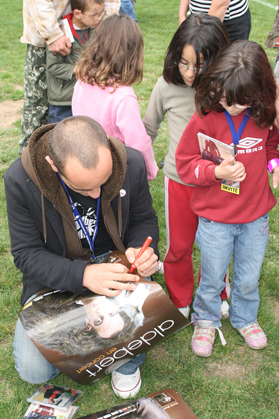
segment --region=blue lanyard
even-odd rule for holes
[[[234,152],[236,156],[237,152],[237,146],[238,144],[244,129],[248,121],[250,113],[249,109],[247,109],[247,111],[243,119],[237,132],[236,131],[231,115],[225,110],[225,115],[231,131],[234,147]]]
[[[97,210],[95,227],[92,240],[86,227],[76,207],[75,206],[71,197],[68,190],[59,173],[57,172],[59,178],[64,188],[69,200],[73,213],[75,221],[78,223],[87,241],[91,251],[91,258],[95,260],[94,249],[94,243],[97,235],[98,229],[98,222],[100,203],[100,196],[98,197],[97,204]]]

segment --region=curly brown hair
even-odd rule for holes
[[[272,70],[265,52],[259,44],[251,41],[237,41],[222,50],[206,72],[202,78],[197,90],[195,99],[197,112],[199,116],[206,115],[211,111],[224,112],[224,108],[219,103],[221,99],[225,99],[229,107],[235,104],[250,106],[250,115],[253,119],[258,127],[264,127],[272,125],[276,115],[275,101],[276,97],[276,85]]]
[[[117,85],[128,86],[141,82],[143,75],[143,37],[140,29],[137,23],[131,18],[125,15],[112,15],[100,23],[94,31],[93,36],[84,49],[82,56],[78,63],[77,78],[91,85],[96,84],[100,87],[113,86],[115,90]]]

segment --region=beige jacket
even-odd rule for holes
[[[20,40],[23,43],[31,44],[35,46],[44,47],[60,38],[63,34],[59,28],[57,20],[71,11],[69,4],[69,0],[23,0],[23,20],[24,26],[23,35]],[[118,12],[120,5],[120,0],[106,0],[104,4],[107,16]]]
[[[21,38],[21,42],[31,44],[35,46],[44,47],[60,38],[63,34],[59,28],[57,20],[62,16],[70,0],[23,0],[23,20],[24,26],[23,35]]]

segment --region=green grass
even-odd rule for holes
[[[279,215],[277,206],[270,212],[270,240],[262,270],[260,285],[261,303],[259,313],[259,321],[268,335],[269,341],[268,347],[261,351],[254,351],[248,348],[241,337],[230,325],[229,320],[223,321],[223,331],[228,344],[224,348],[217,336],[212,355],[207,359],[198,358],[190,351],[190,341],[193,329],[189,326],[149,352],[142,368],[143,383],[140,396],[170,385],[179,392],[199,417],[205,419],[237,419],[241,418],[254,419],[277,419],[279,408],[278,394],[279,376],[278,368],[279,354],[279,296],[278,273]],[[20,309],[21,275],[15,268],[11,256],[3,186],[3,175],[6,169],[18,155],[18,142],[20,138],[20,125],[18,121],[12,129],[0,130],[0,199],[1,203],[0,218],[0,305],[1,319],[0,340],[1,344],[0,367],[0,417],[4,419],[9,418],[20,419],[28,406],[27,398],[38,386],[25,383],[19,377],[14,367],[12,342],[17,315]],[[135,11],[145,40],[145,70],[143,83],[135,88],[143,116],[146,109],[152,89],[162,71],[164,55],[172,36],[177,28],[179,1],[138,0]],[[22,98],[23,94],[19,87],[23,85],[25,46],[19,42],[22,31],[22,2],[15,0],[2,0],[0,6],[0,101]],[[120,403],[111,390],[109,376],[90,386],[78,385],[62,373],[51,382],[80,389],[85,393],[77,403],[80,407],[79,417]],[[263,44],[273,23],[276,11],[250,0],[250,7],[252,15],[252,31],[250,39]],[[166,235],[164,215],[163,173],[161,169],[159,175],[151,184],[151,189],[160,227],[160,251],[163,258],[166,247]],[[157,161],[163,160],[168,148],[168,128],[165,120],[161,126],[159,135],[154,144],[155,153]],[[196,247],[193,254],[196,277],[199,265],[199,253]],[[277,49],[266,49],[272,65],[277,54]],[[156,279],[165,288],[163,276],[157,275]],[[278,5],[277,0],[268,0],[270,4]],[[279,189],[275,193],[279,199]]]

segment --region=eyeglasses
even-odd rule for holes
[[[196,72],[194,73],[198,72],[198,73],[202,71],[203,67],[195,68],[191,68],[187,65],[185,63],[179,62],[178,65],[181,65],[186,71],[190,70]]]
[[[248,105],[242,105],[235,103],[234,103],[230,106],[234,106],[239,109],[243,109],[243,110],[251,107]],[[223,105],[227,105],[227,102],[225,98],[220,98],[222,99],[218,102],[222,105],[225,104]]]
[[[93,15],[88,15],[85,13],[83,13],[84,15],[88,17],[94,21],[103,19],[106,14],[106,12],[104,9],[101,13],[97,13]]]

